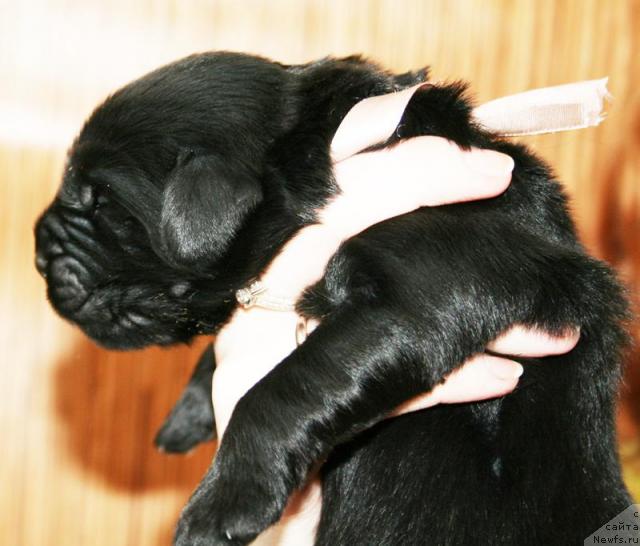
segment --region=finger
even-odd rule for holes
[[[376,223],[423,207],[493,197],[504,191],[510,183],[513,161],[509,156],[494,151],[475,149],[466,152],[444,138],[430,136],[413,138],[402,142],[392,148],[356,155],[334,166],[334,175],[341,192],[340,196],[329,203],[318,215],[322,225],[334,227],[347,238]]]
[[[519,378],[523,372],[523,367],[518,363],[504,358],[481,354],[470,359],[460,368],[452,373],[445,382],[435,387],[431,392],[417,396],[394,410],[393,415],[398,415],[431,407],[443,403],[457,403],[477,401],[503,396],[509,393],[516,387]]]
[[[420,201],[414,206],[435,206],[443,204],[495,196],[501,193],[508,187],[515,162],[510,156],[493,150],[474,148],[464,151],[452,142],[440,137],[430,136],[420,136],[403,141],[390,148],[359,154],[335,165],[334,169],[339,186],[345,193],[352,189],[359,189],[373,198],[390,188],[389,195],[397,195],[400,189],[414,193]]]
[[[435,206],[471,200],[494,197],[505,191],[509,184],[514,166],[514,161],[510,156],[496,151],[476,148],[465,151],[452,142],[438,137],[424,136],[403,141],[389,151],[390,161],[397,171],[421,182],[423,206]]]
[[[572,350],[577,344],[580,338],[580,329],[571,329],[562,335],[552,335],[539,329],[529,328],[522,325],[515,325],[490,343],[487,348],[496,353],[515,356],[540,357],[563,354]]]

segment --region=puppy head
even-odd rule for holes
[[[36,267],[47,280],[49,301],[62,316],[80,326],[91,338],[111,348],[129,348],[186,341],[196,334],[211,331],[228,316],[233,305],[234,282],[243,282],[240,265],[225,263],[246,220],[262,200],[261,172],[264,153],[274,136],[273,107],[282,69],[264,60],[233,54],[208,54],[190,58],[156,71],[117,92],[94,112],[72,147],[58,195],[36,224]]]

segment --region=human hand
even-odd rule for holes
[[[336,164],[335,177],[342,192],[320,212],[320,223],[303,228],[286,245],[262,276],[262,282],[274,295],[295,302],[306,288],[321,278],[327,263],[341,242],[373,224],[420,207],[476,199],[494,197],[509,186],[513,161],[510,157],[494,151],[474,149],[466,151],[440,137],[418,137],[401,143],[390,150],[383,150],[355,155]],[[217,366],[214,382],[215,415],[218,434],[222,434],[237,400],[292,351],[296,348],[294,332],[299,318],[295,312],[273,311],[259,308],[237,309],[229,323],[219,332],[215,347]],[[424,179],[427,164],[431,181]]]

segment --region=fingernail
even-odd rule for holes
[[[499,379],[504,380],[511,380],[519,378],[523,373],[523,366],[516,362],[507,360],[500,359],[498,360],[492,360],[489,365],[490,372]]]
[[[514,165],[514,160],[508,155],[495,151],[476,148],[472,148],[471,150],[463,154],[466,162],[470,169],[485,175],[495,176],[498,175],[508,175],[513,171]]]

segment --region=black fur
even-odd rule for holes
[[[155,444],[160,450],[171,453],[186,453],[199,443],[215,439],[216,432],[211,395],[212,378],[215,366],[215,360],[213,347],[210,343],[203,352],[189,381],[181,396],[156,435]]]
[[[395,135],[384,146],[420,134],[442,135],[464,146],[480,146],[508,152],[516,161],[512,184],[504,194],[489,201],[425,209],[373,226],[344,244],[330,262],[324,278],[299,301],[300,312],[323,320],[311,337],[240,400],[212,466],[184,510],[176,533],[176,545],[244,545],[278,519],[290,494],[304,482],[311,467],[326,459],[323,469],[323,511],[317,539],[319,545],[576,544],[632,502],[621,480],[614,439],[614,401],[619,378],[625,300],[609,268],[587,256],[577,240],[561,190],[546,166],[523,147],[497,140],[473,125],[463,85],[427,86],[413,98]],[[257,58],[225,52],[192,56],[140,79],[109,98],[89,119],[72,149],[60,194],[36,226],[39,268],[48,278],[50,300],[59,312],[103,345],[121,348],[186,341],[198,333],[216,332],[234,309],[234,292],[260,273],[282,245],[335,193],[328,145],[341,119],[356,101],[421,81],[425,72],[394,76],[357,57],[288,67]],[[456,366],[514,323],[538,326],[552,332],[579,325],[583,335],[574,352],[554,358],[528,361],[519,389],[501,400],[432,409],[375,424],[396,405],[438,384]]]

